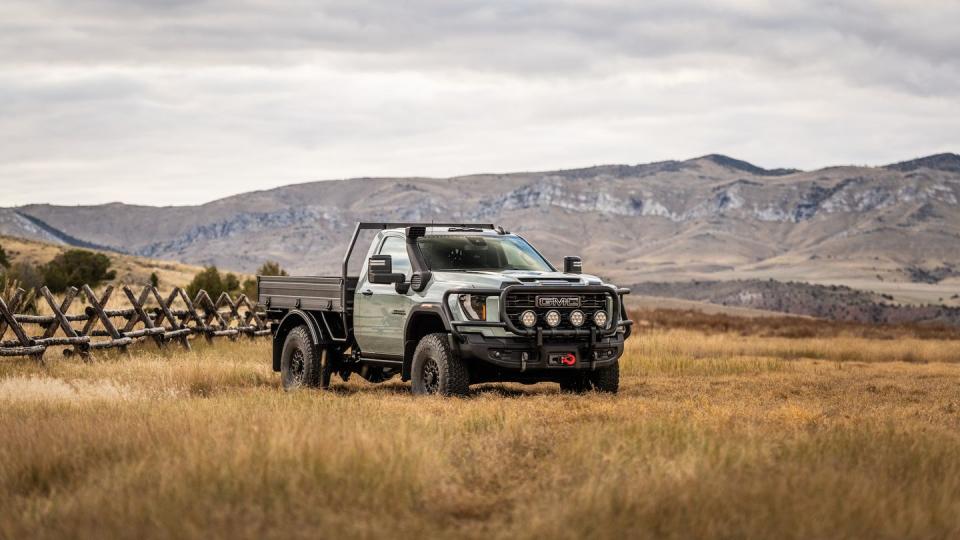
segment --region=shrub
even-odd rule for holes
[[[26,293],[17,311],[21,313],[36,314],[36,290],[43,285],[42,273],[39,267],[22,262],[12,264],[7,272],[0,276],[0,295],[8,302],[12,299],[18,289],[24,289]]]
[[[58,255],[43,267],[43,280],[49,289],[56,293],[62,292],[71,286],[80,286],[86,283],[92,287],[98,287],[102,282],[111,280],[116,277],[115,271],[110,270],[111,263],[110,258],[103,254],[82,250],[70,250]]]
[[[17,282],[21,288],[28,290],[38,289],[43,285],[44,281],[43,271],[42,267],[24,262],[18,262],[13,264],[6,274],[9,280]]]
[[[209,266],[195,276],[191,282],[187,287],[187,291],[190,297],[195,297],[200,290],[205,290],[214,301],[224,292],[231,294],[236,294],[240,288],[240,282],[236,275],[232,273],[228,273],[224,276],[220,273],[216,266]]]
[[[239,280],[235,274],[231,273],[227,273],[225,276],[223,281],[224,285],[224,292],[233,292],[239,290],[240,286]]]
[[[279,262],[273,261],[266,261],[257,271],[257,275],[268,276],[288,276],[289,274],[284,270],[280,266]]]
[[[10,267],[10,263],[7,254],[1,245],[0,248],[0,267],[5,268],[5,269]]]
[[[288,276],[289,274],[280,266],[279,262],[273,261],[266,261],[257,271],[257,275],[264,276]],[[255,299],[257,292],[257,281],[254,279],[248,279],[243,282],[242,292],[249,298]]]
[[[22,298],[21,302],[17,310],[18,313],[36,314],[36,285],[27,285],[9,273],[0,276],[0,295],[8,304],[16,294],[17,289],[25,289],[26,293]]]
[[[159,285],[159,278],[156,272],[151,272],[150,276],[149,277],[149,281],[152,287],[158,287]]]
[[[242,291],[248,298],[256,300],[257,290],[257,281],[254,279],[246,279],[243,283]]]

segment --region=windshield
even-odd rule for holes
[[[515,270],[548,272],[553,270],[549,263],[521,238],[512,236],[493,237],[485,236],[452,236],[443,235],[422,237],[417,240],[423,256],[429,268],[436,271],[463,271],[467,270],[490,271]]]

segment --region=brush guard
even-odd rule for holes
[[[480,328],[502,328],[517,336],[531,339],[535,344],[540,357],[543,358],[548,348],[544,339],[561,338],[588,338],[591,369],[596,361],[593,352],[599,338],[612,336],[623,330],[625,339],[630,335],[633,322],[626,317],[622,296],[630,293],[629,289],[600,285],[544,286],[543,285],[508,285],[504,289],[480,288],[464,288],[447,290],[443,295],[442,308],[451,328],[451,333],[457,343],[463,343],[467,340],[461,331],[463,327]],[[508,297],[514,293],[557,294],[569,295],[582,294],[605,294],[611,301],[611,307],[607,313],[609,321],[607,328],[599,329],[595,327],[570,329],[532,328],[519,328],[508,316],[506,310]],[[456,320],[450,304],[450,297],[463,294],[499,297],[499,321],[482,321]],[[526,371],[526,361],[521,371]]]

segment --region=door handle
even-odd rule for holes
[[[372,290],[368,289],[366,289],[362,291],[361,290],[361,294],[365,296],[369,296],[373,294]]]

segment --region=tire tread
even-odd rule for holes
[[[282,362],[287,362],[288,347],[299,347],[303,350],[304,360],[304,374],[302,386],[315,388],[321,386],[321,358],[317,346],[313,342],[308,328],[304,325],[299,325],[291,330],[286,337],[284,343],[283,358]],[[283,384],[286,390],[294,389],[284,379]]]
[[[619,359],[609,365],[598,369],[590,374],[590,382],[593,389],[599,392],[610,393],[616,394],[619,389]]]
[[[433,333],[423,337],[417,346],[414,355],[414,372],[416,373],[419,358],[423,357],[430,350],[435,353],[435,358],[441,371],[441,380],[446,379],[445,387],[441,386],[439,393],[443,395],[461,396],[469,394],[469,371],[464,363],[450,346],[448,334],[444,333]],[[413,382],[415,394],[417,382]]]

